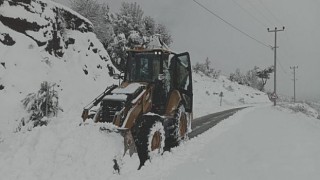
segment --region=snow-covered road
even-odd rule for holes
[[[242,110],[218,124],[213,128],[173,149],[172,152],[166,152],[161,156],[155,157],[150,161],[138,172],[137,168],[139,159],[135,154],[133,157],[125,156],[121,163],[121,175],[114,174],[112,168],[114,155],[121,154],[117,136],[110,134],[106,135],[98,131],[100,124],[96,124],[80,127],[73,123],[67,126],[62,120],[48,127],[37,128],[30,132],[16,134],[0,143],[0,178],[8,180],[23,179],[38,180],[89,179],[115,179],[119,180],[128,179],[216,179],[221,180],[238,179],[253,180],[282,179],[299,180],[304,179],[313,180],[320,179],[320,146],[318,142],[320,138],[320,121],[316,119],[278,107],[269,106],[253,107]]]
[[[203,133],[211,128],[223,120],[226,119],[240,110],[244,109],[245,107],[241,108],[236,108],[218,112],[204,116],[197,118],[193,120],[191,125],[192,131],[188,136],[190,139],[195,137],[202,133]]]
[[[318,142],[320,135],[320,121],[316,119],[308,117],[302,114],[294,114],[286,110],[277,107],[267,106],[268,107],[250,108],[243,110],[201,135],[174,149],[172,153],[166,153],[161,157],[149,163],[139,171],[131,170],[126,170],[123,175],[115,176],[114,179],[170,179],[174,180],[179,179],[207,179],[228,180],[232,179],[255,180],[279,179],[302,180],[300,179],[316,180],[320,178],[320,146]]]

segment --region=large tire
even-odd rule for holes
[[[168,130],[169,135],[167,136],[165,144],[166,144],[165,149],[165,150],[169,150],[173,147],[175,147],[179,145],[183,140],[187,140],[188,138],[188,122],[184,106],[182,105],[180,105],[177,109],[173,119],[171,119],[171,125],[170,125],[172,128]]]
[[[146,160],[150,159],[154,156],[160,154],[162,154],[164,150],[165,140],[165,133],[163,123],[163,121],[161,117],[157,115],[142,115],[138,120],[134,128],[134,136],[135,142],[137,149],[137,151],[140,161],[139,169],[143,166]]]

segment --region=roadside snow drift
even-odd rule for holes
[[[115,133],[105,133],[99,131],[99,127],[104,125],[98,124],[78,127],[76,124],[70,124],[66,127],[66,123],[52,123],[47,127],[35,128],[30,132],[22,134],[17,133],[6,139],[0,146],[0,175],[1,179],[12,180],[69,180],[73,179],[82,180],[92,179],[99,180],[104,180],[113,175],[113,166],[112,161],[117,155],[120,156],[124,153],[117,150],[122,150],[123,137]],[[75,118],[62,120],[66,121],[71,121]]]

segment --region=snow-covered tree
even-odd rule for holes
[[[191,68],[197,73],[199,73],[200,72],[209,77],[215,78],[215,79],[219,77],[220,73],[220,70],[216,70],[212,67],[211,66],[211,62],[208,57],[207,57],[204,63],[198,63],[198,62]]]
[[[267,68],[259,71],[257,71],[257,77],[259,77],[260,78],[262,82],[262,86],[260,90],[263,90],[266,83],[269,78],[270,80],[270,74],[274,72],[274,68],[275,67],[271,66]]]
[[[140,6],[136,2],[134,3],[123,2],[118,13],[109,16],[110,22],[112,23],[115,35],[114,41],[109,45],[107,49],[113,63],[120,71],[124,69],[125,60],[127,56],[126,49],[141,45],[147,43],[150,37],[156,34],[160,34],[162,41],[168,45],[172,44],[172,39],[169,32],[164,24],[157,24],[153,18],[149,16],[143,16],[144,12]]]
[[[242,74],[240,71],[240,69],[236,69],[236,71],[235,73],[231,73],[229,77],[230,80],[238,83],[242,85],[246,85],[259,90],[262,91],[264,90],[264,87],[267,81],[270,77],[270,75],[273,71],[273,66],[269,67],[265,69],[261,70],[260,69],[259,67],[255,66],[254,68],[248,71],[247,72],[246,74]]]
[[[235,72],[236,73],[231,73],[229,77],[230,80],[234,82],[236,82],[241,85],[250,85],[246,82],[245,78],[246,79],[245,77],[241,72],[239,68],[237,68]]]
[[[173,42],[171,35],[168,30],[166,26],[163,24],[159,23],[159,25],[158,23],[155,31],[155,34],[160,34],[161,36],[162,41],[166,44],[169,45]]]
[[[149,37],[155,34],[156,24],[154,19],[150,16],[145,16],[143,20],[144,26],[144,32],[145,30],[144,34]]]
[[[251,87],[252,87],[261,91],[263,90],[263,85],[262,83],[259,79],[257,75],[258,70],[259,72],[259,67],[255,66],[254,68],[248,71],[247,72],[245,76],[245,80],[247,84]]]
[[[97,0],[69,0],[71,5],[71,8],[92,22],[93,26],[94,26],[93,29],[98,38],[105,46],[111,42],[113,38],[114,33],[112,24],[109,21],[109,6],[105,3],[101,3]]]
[[[144,13],[140,6],[135,2],[133,3],[123,2],[120,8],[120,12],[116,14],[116,18],[117,17],[114,21],[114,30],[115,34],[117,34],[124,33],[127,38],[129,36],[131,31],[135,31],[141,33],[143,32],[143,15]]]
[[[149,16],[144,16],[144,12],[138,3],[134,2],[135,3],[124,2],[122,3],[118,13],[110,13],[108,5],[97,0],[70,0],[72,9],[76,11],[91,21],[94,27],[94,31],[99,39],[107,50],[114,65],[121,71],[124,69],[125,62],[126,56],[127,58],[126,50],[135,46],[145,44],[151,36],[158,34],[164,43],[168,45],[172,44],[172,38],[167,28],[164,24],[157,24],[153,18]]]
[[[113,63],[117,69],[121,70],[120,71],[124,70],[125,66],[124,68],[125,63],[124,60],[126,59],[127,55],[126,51],[127,47],[127,40],[124,34],[122,33],[114,37],[113,43],[111,43],[107,50]]]
[[[27,97],[22,100],[23,107],[24,107],[28,114],[28,116],[22,118],[17,129],[17,131],[21,131],[25,126],[27,130],[30,130],[35,127],[40,126],[47,125],[49,121],[49,118],[51,118],[57,115],[58,111],[62,111],[62,108],[59,106],[58,95],[57,91],[54,89],[55,85],[56,84],[51,84],[47,82],[43,82],[40,88],[37,93],[31,93],[27,95]]]

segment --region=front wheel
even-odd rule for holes
[[[175,114],[173,118],[171,119],[170,120],[170,127],[168,131],[168,135],[166,141],[166,145],[165,150],[169,150],[174,147],[178,146],[181,142],[188,139],[188,118],[185,109],[183,105],[180,105],[177,109]]]
[[[139,169],[143,166],[146,160],[151,159],[155,156],[163,153],[163,151],[165,143],[165,133],[163,123],[163,121],[161,117],[157,115],[145,115],[141,117],[140,117],[137,122],[134,128],[134,136],[135,142],[137,149],[138,155],[140,160],[140,164]]]

